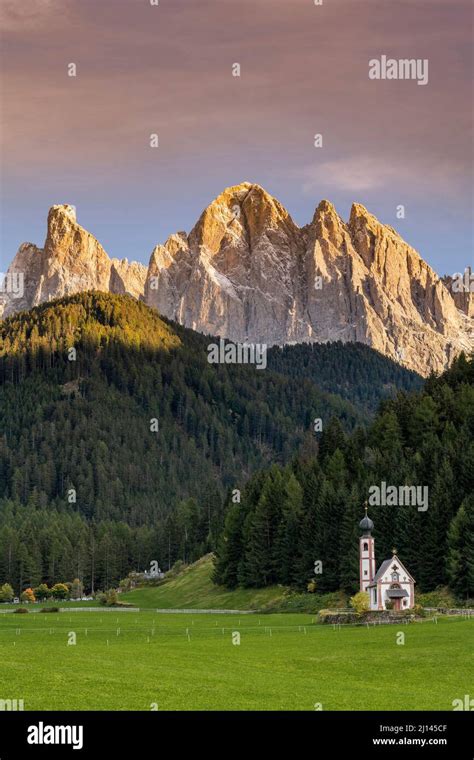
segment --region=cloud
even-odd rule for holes
[[[51,26],[64,23],[65,14],[68,10],[69,0],[33,0],[20,2],[19,0],[1,0],[0,7],[0,21],[3,32],[22,32],[46,25],[51,29]]]
[[[428,186],[432,191],[438,184],[445,192],[449,183],[449,174],[445,165],[441,162],[436,165],[426,166],[420,172],[420,165],[407,160],[403,162],[395,163],[393,156],[386,158],[379,156],[365,155],[363,156],[351,156],[311,165],[300,172],[299,177],[303,181],[302,188],[304,193],[312,193],[316,190],[320,189],[322,184],[339,190],[353,193],[370,191],[383,188],[386,190],[394,186],[399,187],[414,187],[418,188]]]

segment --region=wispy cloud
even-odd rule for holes
[[[0,21],[3,32],[22,32],[46,25],[50,28],[64,24],[66,14],[68,14],[70,9],[69,0],[32,0],[28,1],[10,0],[1,0],[0,7]]]
[[[433,190],[438,186],[444,194],[451,184],[452,166],[450,174],[442,161],[434,165],[426,166],[420,172],[420,166],[409,161],[396,162],[391,154],[384,157],[373,155],[362,156],[348,156],[306,167],[300,172],[299,177],[302,181],[303,192],[312,194],[320,188],[322,184],[340,191],[353,193],[364,192],[380,189],[388,190],[394,187],[419,189],[428,186]]]

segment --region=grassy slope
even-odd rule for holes
[[[207,555],[185,569],[179,575],[160,586],[136,589],[120,596],[121,600],[131,603],[141,608],[168,609],[215,609],[254,610],[284,595],[286,588],[278,586],[260,589],[239,589],[231,591],[213,584],[211,580],[211,575],[213,567],[211,555]]]
[[[397,626],[351,627],[334,630],[329,626],[313,625],[309,615],[228,615],[156,614],[151,611],[118,613],[114,611],[43,615],[0,615],[0,683],[6,685],[2,698],[23,698],[26,710],[60,709],[65,710],[150,710],[151,703],[158,703],[159,710],[314,710],[315,703],[321,703],[324,710],[452,710],[452,700],[469,693],[474,675],[470,657],[473,623],[466,618],[430,620],[404,627],[405,645],[397,645]],[[241,632],[241,646],[232,645],[232,632]],[[67,646],[70,631],[77,632],[76,646]]]

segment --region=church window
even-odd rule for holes
[[[366,542],[364,542],[363,546],[363,550],[366,551],[368,551],[368,543]]]

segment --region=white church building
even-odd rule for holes
[[[367,506],[365,506],[365,516],[361,521],[358,527],[363,531],[360,540],[360,591],[369,593],[370,610],[385,610],[388,602],[392,603],[394,611],[413,608],[415,604],[414,597],[414,589],[415,581],[398,557],[395,549],[391,558],[384,560],[376,572],[374,541],[371,533],[374,528],[374,524],[367,514]]]

